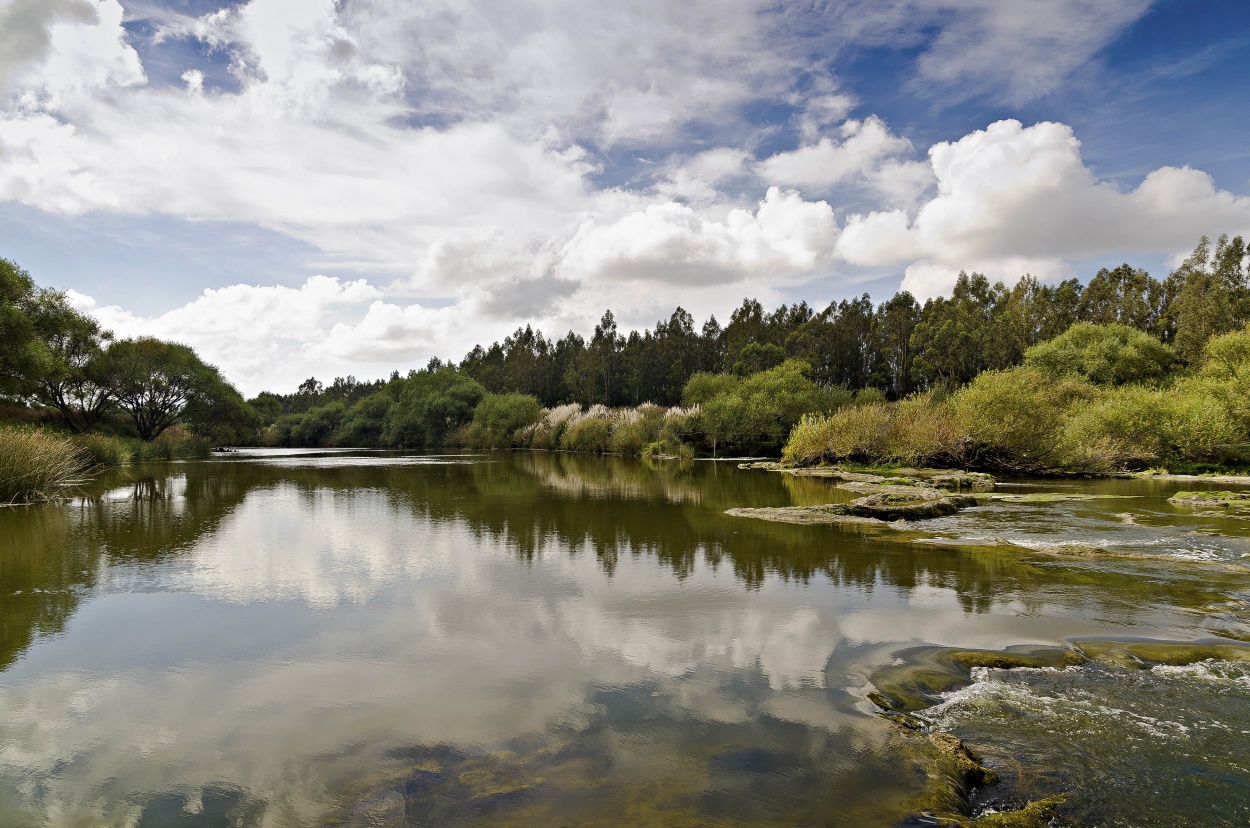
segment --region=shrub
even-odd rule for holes
[[[1101,325],[1077,323],[1056,338],[1029,348],[1025,354],[1025,364],[1041,371],[1051,378],[1071,378],[1103,385],[1118,385],[1155,380],[1166,374],[1178,361],[1174,350],[1145,332],[1121,324]]]
[[[881,391],[875,388],[864,388],[854,394],[853,404],[859,406],[879,404],[884,404],[887,400],[885,394]]]
[[[612,428],[607,417],[594,409],[602,409],[602,406],[595,406],[584,415],[574,419],[570,422],[560,440],[560,447],[565,450],[588,453],[608,453],[611,449]]]
[[[719,445],[736,446],[750,451],[779,449],[795,425],[807,414],[828,412],[849,399],[844,389],[821,388],[806,377],[809,365],[792,359],[775,368],[751,375],[701,405],[700,421],[706,441],[715,449]]]
[[[705,404],[712,399],[723,394],[733,391],[741,382],[739,377],[727,374],[716,374],[705,372],[698,372],[691,376],[684,387],[682,397],[683,405],[689,407]]]
[[[506,448],[512,446],[521,431],[535,424],[542,418],[543,408],[534,396],[516,393],[486,395],[477,406],[469,430],[469,443],[479,448]]]
[[[1023,367],[1008,370],[984,372],[950,399],[954,415],[960,431],[966,439],[967,460],[980,465],[1016,471],[1040,471],[1057,469],[1062,463],[1064,418],[1069,407],[1073,402],[1094,398],[1098,391],[1087,383],[1071,380],[1055,380],[1036,368]]]
[[[450,367],[444,367],[432,372],[417,372],[409,375],[396,401],[386,414],[383,440],[386,444],[404,447],[432,447],[450,443],[448,435],[474,418],[476,411],[486,396],[486,389],[470,377]]]
[[[1104,472],[1133,468],[1146,468],[1162,455],[1167,424],[1165,420],[1166,403],[1163,394],[1155,390],[1138,386],[1127,386],[1111,390],[1072,411],[1064,427],[1063,467],[1073,470]]]
[[[641,457],[649,459],[663,459],[676,458],[682,460],[688,460],[693,459],[694,455],[693,449],[689,446],[671,438],[665,438],[648,444],[641,451]]]
[[[0,504],[26,504],[51,500],[68,488],[86,482],[88,463],[78,445],[72,441],[41,430],[13,429],[0,429]]]
[[[127,464],[131,461],[131,450],[121,438],[95,434],[81,434],[72,438],[73,442],[77,445],[83,458],[91,467],[99,469],[113,468]]]
[[[890,428],[886,439],[885,458],[910,465],[949,464],[962,464],[964,457],[965,439],[949,400],[931,393],[913,395],[898,402],[891,409]]]
[[[177,459],[204,459],[208,457],[212,447],[210,439],[195,436],[180,426],[173,426],[151,441],[137,441],[132,444],[131,457],[132,462],[153,461],[167,461]]]
[[[843,460],[876,461],[884,456],[890,421],[890,409],[885,403],[843,408],[830,415],[805,415],[793,430],[783,452],[783,462],[794,465],[809,465],[820,462],[834,462]]]

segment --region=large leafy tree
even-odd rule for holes
[[[41,363],[42,351],[30,313],[37,291],[31,276],[10,260],[0,258],[0,394],[17,394]]]
[[[42,351],[39,370],[29,378],[29,396],[40,403],[58,409],[71,430],[77,433],[88,431],[98,424],[113,403],[114,396],[104,364],[103,346],[112,339],[112,333],[102,329],[96,320],[69,307],[62,294],[46,292],[36,301],[32,314],[39,332]]]
[[[212,419],[214,411],[243,401],[214,366],[204,363],[191,347],[148,337],[115,341],[104,354],[100,371],[113,390],[118,405],[132,418],[141,439],[152,440],[178,421],[190,407],[197,421]]]
[[[111,401],[111,391],[98,370],[102,344],[112,338],[94,319],[73,309],[63,293],[38,287],[28,273],[9,260],[0,259],[0,393],[31,400],[59,409],[71,429],[77,432],[88,430],[101,418]]]

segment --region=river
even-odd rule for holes
[[[1170,506],[1168,495],[1200,485],[1164,480],[1021,481],[1001,487],[979,507],[905,527],[792,525],[727,516],[726,508],[821,504],[846,497],[829,482],[707,461],[684,463],[521,453],[421,455],[389,452],[252,450],[199,462],[148,464],[112,472],[67,504],[0,509],[0,824],[7,826],[155,826],[732,825],[924,825],[925,756],[869,696],[889,677],[958,649],[1080,652],[1083,663],[1031,669],[972,668],[963,681],[932,689],[916,716],[925,728],[956,733],[1004,780],[971,796],[965,815],[1006,810],[1061,794],[1055,825],[1246,825],[1250,816],[1250,673],[1236,642],[1250,638],[1250,524]],[[1136,644],[1199,641],[1209,649],[1191,658],[1153,658]]]

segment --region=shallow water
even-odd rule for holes
[[[90,826],[501,825],[897,825],[915,810],[920,778],[867,698],[872,673],[919,645],[989,648],[1115,637],[1179,640],[1250,634],[1245,526],[1225,519],[1197,518],[1165,502],[1182,485],[1153,481],[1094,481],[1006,488],[1001,493],[1060,492],[1117,496],[1090,500],[988,505],[905,531],[786,525],[727,517],[727,507],[816,504],[845,498],[827,482],[703,461],[681,465],[542,454],[437,455],[256,451],[200,462],[147,465],[109,475],[83,497],[61,506],[0,510],[0,824]],[[1091,824],[1156,824],[1131,784],[1090,789],[1048,769],[1047,737],[997,718],[1002,699],[973,689],[932,714],[1006,768],[1028,756],[1039,772],[1003,787],[1019,796],[1071,791],[1068,815]],[[1234,692],[1175,694],[1173,722],[1218,722],[1234,734],[1250,729],[1250,711]],[[1209,825],[1211,813],[1244,814],[1245,777],[1223,766],[1205,778],[1202,801],[1169,810],[1174,819]],[[1183,777],[1194,762],[1162,748],[1130,761],[1093,751],[1084,762],[1130,780]],[[1106,678],[1095,665],[1063,676],[1060,707],[1084,686],[1118,689],[1127,704],[1157,696],[1158,686]],[[1068,543],[1150,557],[1057,556],[1037,551]],[[994,671],[976,682],[1023,682],[1025,673]],[[1149,673],[1156,682],[1199,681],[1192,676]],[[1215,742],[1196,742],[1191,752],[1220,752]]]

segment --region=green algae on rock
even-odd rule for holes
[[[737,517],[746,517],[790,523],[805,523],[855,524],[866,522],[885,524],[899,521],[920,520],[953,514],[962,509],[978,505],[978,499],[969,495],[951,494],[943,490],[923,485],[895,485],[870,481],[857,480],[839,484],[838,488],[867,493],[846,504],[828,504],[817,506],[738,508],[726,510],[726,514]]]
[[[1203,509],[1208,511],[1199,514],[1205,516],[1224,516],[1245,518],[1250,517],[1250,491],[1180,491],[1168,499],[1168,503],[1193,509]]]

